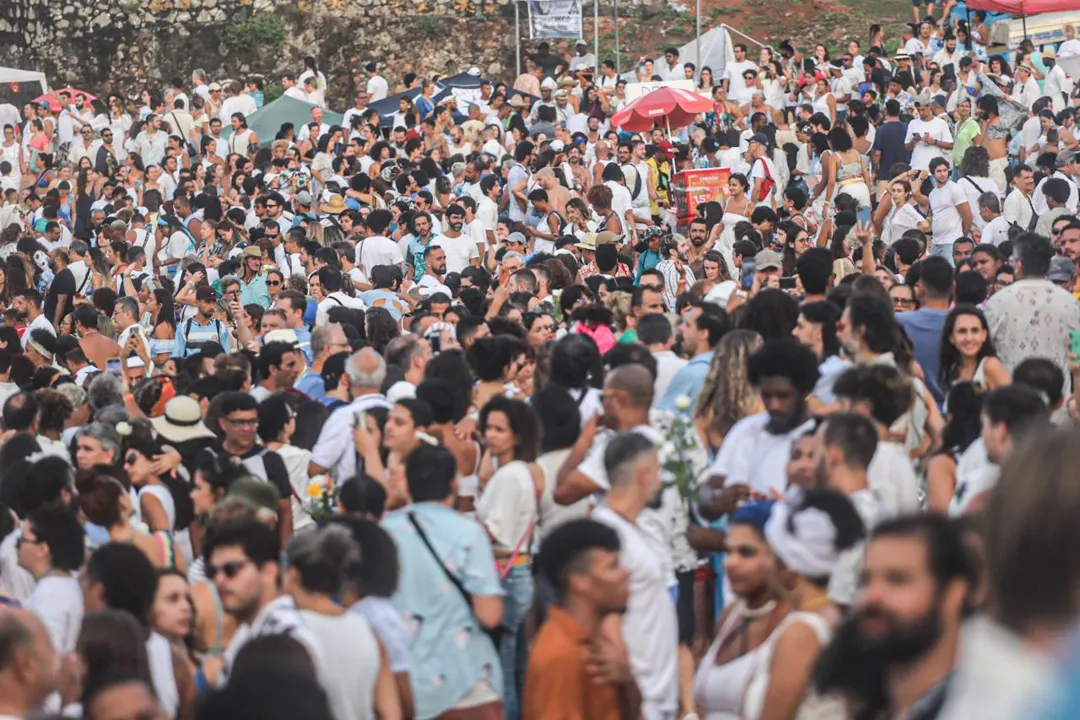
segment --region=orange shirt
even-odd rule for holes
[[[566,611],[555,605],[548,607],[549,617],[539,631],[529,657],[525,686],[523,708],[523,720],[620,720],[622,713],[622,702],[616,685],[595,683],[586,670],[585,664],[589,635]]]

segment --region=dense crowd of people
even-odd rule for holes
[[[132,98],[62,91],[22,108],[1,106],[0,205],[0,717],[518,720],[817,720],[1066,718],[1076,713],[1075,666],[1078,602],[1076,384],[1080,376],[1080,151],[1077,89],[1055,59],[1080,53],[1071,25],[1062,44],[991,55],[982,12],[967,23],[918,13],[889,58],[882,27],[840,49],[736,48],[721,77],[668,51],[625,77],[578,45],[541,46],[512,86],[486,82],[468,99],[435,96],[438,78],[407,77],[395,87],[372,62],[354,76],[355,102],[340,126],[322,122],[328,81],[311,59],[284,92],[312,104],[311,123],[259,138],[246,121],[264,103],[263,78],[210,82],[201,69]],[[715,105],[688,127],[629,134],[611,123],[632,80],[690,79]],[[685,217],[674,176],[703,168],[728,168],[726,190]],[[417,89],[389,119],[368,105],[405,86]]]

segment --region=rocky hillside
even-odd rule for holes
[[[475,66],[488,76],[512,81],[515,72],[513,6],[510,0],[3,0],[0,4],[0,65],[43,70],[53,86],[73,85],[100,94],[118,90],[133,96],[146,87],[158,89],[173,76],[189,77],[192,68],[204,68],[213,79],[264,75],[272,88],[283,72],[299,72],[304,55],[313,54],[330,82],[328,98],[332,106],[346,107],[353,91],[353,72],[372,59],[382,62],[386,76],[396,83],[407,71],[421,74],[457,72]],[[702,22],[704,30],[724,22],[761,41],[775,41],[789,36],[804,46],[827,41],[833,48],[846,38],[864,38],[870,21],[894,25],[910,17],[910,4],[903,0],[702,0]],[[694,0],[619,0],[619,48],[625,70],[640,56],[655,56],[666,46],[683,44],[695,36]],[[601,58],[615,57],[615,32],[609,0],[601,0]],[[586,4],[584,34],[590,40],[594,35],[591,8]],[[527,22],[522,11],[522,32],[527,36]],[[526,51],[534,43],[522,41]]]

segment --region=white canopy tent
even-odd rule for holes
[[[46,93],[48,86],[44,73],[13,68],[0,67],[0,84],[15,83],[32,83],[36,82],[40,84],[40,91],[38,95]]]

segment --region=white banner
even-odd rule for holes
[[[665,81],[656,81],[640,83],[627,83],[625,90],[625,97],[627,103],[634,101],[639,97],[664,87],[678,88],[693,92],[695,91],[695,85],[692,80],[682,79],[683,80]]]
[[[530,28],[530,35],[531,39],[554,38],[576,39],[582,37],[582,5],[581,0],[529,0],[528,5]]]

